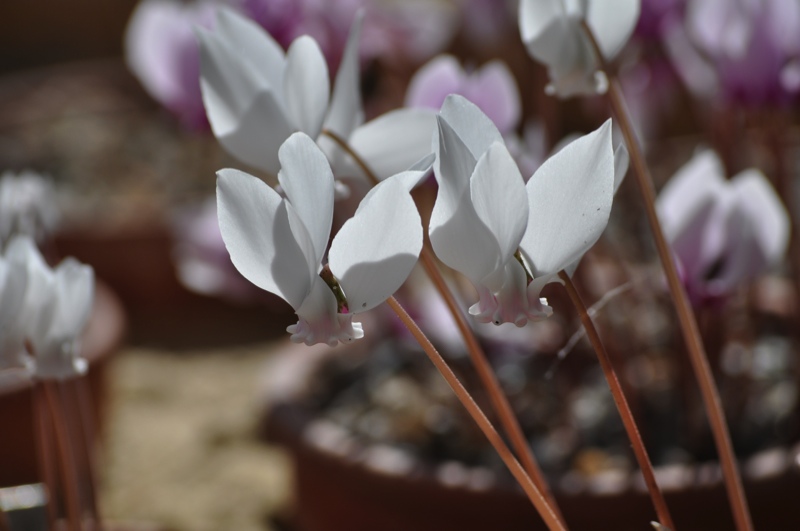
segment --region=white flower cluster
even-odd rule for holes
[[[48,266],[32,239],[26,236],[14,236],[0,260],[0,374],[8,372],[43,379],[66,379],[85,373],[87,368],[86,361],[79,356],[79,340],[91,311],[94,292],[94,274],[92,268],[71,258],[64,259],[55,269]]]

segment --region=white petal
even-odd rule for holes
[[[605,58],[609,60],[614,58],[629,39],[639,19],[641,0],[589,0],[586,19],[596,38],[599,46]]]
[[[278,100],[282,101],[283,76],[286,59],[282,48],[269,34],[253,21],[240,15],[230,8],[220,7],[218,11],[216,32],[229,48],[233,50],[237,59],[261,84],[268,84],[274,91]]]
[[[350,138],[350,145],[357,154],[362,157],[380,180],[405,170],[431,153],[431,140],[435,127],[435,113],[427,109],[398,109],[387,113],[357,128]],[[348,175],[363,175],[350,160],[348,167],[342,167],[341,171],[349,171]],[[336,174],[340,175],[340,168],[335,166]]]
[[[335,81],[330,107],[324,122],[324,127],[331,130],[344,138],[348,138],[363,122],[364,115],[361,103],[360,78],[359,45],[364,12],[360,10],[357,14],[350,31],[348,39]]]
[[[50,333],[53,337],[76,339],[82,332],[90,315],[94,300],[94,273],[91,267],[83,264],[72,258],[65,258],[55,270],[55,285],[57,292],[57,314],[54,320]]]
[[[312,277],[316,275],[317,264],[309,263],[306,253],[313,254],[310,237],[306,236],[307,244],[293,232],[290,217],[290,205],[261,180],[237,170],[225,169],[218,172],[217,191],[218,217],[222,236],[233,263],[239,272],[256,286],[282,297],[295,309],[299,308],[311,288]]]
[[[738,203],[740,209],[747,213],[748,221],[753,227],[757,245],[761,248],[768,265],[773,265],[783,257],[788,246],[790,226],[789,216],[786,208],[770,183],[760,171],[753,169],[742,172],[733,178],[730,183]]]
[[[36,347],[40,347],[40,341],[45,335],[54,317],[56,309],[56,301],[55,280],[52,269],[45,262],[34,242],[29,237],[16,237],[10,242],[6,252],[6,257],[9,261],[18,263],[27,270],[27,287],[23,304],[20,312],[19,321],[25,334]]]
[[[275,175],[281,167],[278,161],[278,150],[283,142],[292,133],[292,129],[274,95],[269,91],[263,92],[257,96],[250,106],[240,114],[234,115],[231,110],[218,96],[215,90],[201,78],[201,86],[203,90],[203,100],[214,134],[226,150],[237,159]]]
[[[500,255],[500,250],[495,237],[478,216],[472,203],[469,185],[469,181],[476,164],[468,148],[445,120],[439,117],[438,122],[439,127],[436,137],[436,155],[435,172],[439,188],[429,224],[429,233],[432,246],[436,254],[446,265],[463,273],[475,284],[480,283],[483,278],[495,269]]]
[[[523,42],[527,43],[538,38],[552,26],[562,24],[566,15],[563,6],[563,0],[522,0],[520,4],[519,19],[520,31]],[[537,57],[540,61],[549,62],[547,59]],[[554,41],[562,40],[564,39],[554,39]]]
[[[471,197],[476,213],[494,236],[499,247],[498,265],[507,261],[517,249],[527,226],[528,220],[528,207],[524,181],[515,162],[503,143],[496,142],[490,148],[478,162],[470,181]]]
[[[720,161],[716,154],[709,150],[705,150],[698,153],[674,175],[662,189],[657,199],[656,206],[659,217],[666,239],[672,242],[679,238],[692,223],[692,220],[699,215],[701,211],[707,209],[714,199],[722,194],[725,184],[724,177],[724,170]]]
[[[328,105],[329,95],[329,81],[327,64],[321,50],[315,40],[308,36],[304,35],[295,40],[291,45],[287,54],[287,61],[284,82],[284,91],[287,113],[295,129],[303,132],[315,138],[319,135]]]
[[[320,264],[329,240],[333,214],[334,192],[334,178],[327,159],[315,142],[308,136],[302,133],[295,133],[281,146],[279,154],[282,168],[278,175],[280,184],[289,200],[302,221],[311,239],[314,251],[311,263]]]
[[[618,191],[619,187],[622,183],[628,171],[630,163],[630,156],[624,142],[621,142],[618,146],[614,153],[614,195]]]
[[[419,214],[405,184],[398,179],[388,179],[378,185],[370,195],[361,204],[356,215],[344,224],[332,243],[329,255],[330,269],[339,280],[347,299],[350,312],[357,313],[371,309],[386,300],[403,284],[417,261],[422,245],[422,228]]]
[[[529,204],[529,227],[519,247],[526,255],[535,277],[544,274],[556,273],[578,259],[596,242],[607,224],[613,196],[614,176],[614,162],[611,144],[611,124],[610,119],[596,131],[576,140],[546,161],[532,177],[527,185]]]
[[[475,160],[479,159],[489,148],[494,142],[502,142],[502,136],[492,121],[474,104],[462,96],[454,94],[447,97],[440,111],[440,115],[449,125],[471,152]]]

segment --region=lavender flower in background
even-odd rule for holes
[[[424,60],[441,50],[449,41],[455,29],[451,9],[445,3],[420,0],[397,2],[377,2],[370,0],[237,0],[235,4],[242,12],[260,25],[280,44],[286,49],[300,35],[309,35],[318,42],[332,72],[336,72],[345,49],[352,22],[359,10],[365,10],[365,27],[359,55],[362,61],[379,57],[394,58],[402,56],[416,62]]]
[[[176,243],[173,249],[173,258],[179,279],[184,286],[193,291],[204,295],[217,296],[236,302],[250,303],[263,299],[262,292],[245,279],[236,269],[231,261],[220,232],[218,221],[216,200],[211,198],[201,204],[185,208],[176,214],[173,224],[173,231]]]
[[[512,74],[505,64],[497,60],[491,61],[476,70],[469,72],[462,68],[457,59],[450,55],[440,55],[433,59],[417,71],[411,80],[406,95],[405,106],[435,109],[440,109],[448,94],[459,94],[475,104],[495,125],[503,136],[513,132],[519,123],[521,116],[521,106],[519,92]]]
[[[660,39],[668,24],[677,17],[681,16],[687,0],[642,0],[641,5],[641,13],[634,32],[635,37],[646,40],[651,39]]]
[[[0,243],[5,244],[15,234],[25,235],[41,243],[56,227],[60,218],[60,214],[56,200],[56,194],[51,180],[31,171],[25,171],[15,175],[10,172],[4,172],[0,178]]]
[[[689,88],[699,96],[711,99],[721,94],[726,101],[747,105],[782,104],[795,97],[800,90],[800,3],[796,0],[755,0],[746,2],[723,0],[688,0],[684,24],[671,24],[666,37],[666,44],[676,68]]]
[[[131,16],[125,36],[125,52],[128,66],[152,97],[177,116],[184,125],[193,129],[204,129],[208,125],[202,100],[199,81],[200,69],[199,52],[194,31],[195,26],[213,28],[214,14],[218,4],[208,1],[188,3],[177,0],[142,0]]]
[[[753,279],[778,263],[784,255],[788,245],[790,225],[787,211],[772,187],[760,171],[753,169],[745,170],[729,180],[725,180],[723,167],[717,155],[709,150],[695,155],[667,184],[658,197],[657,206],[659,217],[681,268],[684,283],[694,304],[706,304],[720,301],[744,283]]]

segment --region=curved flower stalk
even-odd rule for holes
[[[492,121],[504,136],[512,133],[519,123],[521,116],[521,106],[519,94],[514,78],[507,66],[499,60],[492,61],[471,72],[465,70],[454,56],[444,54],[436,57],[419,69],[411,79],[406,95],[405,104],[409,107],[440,109],[446,97],[450,94],[460,94],[480,108]]]
[[[211,28],[218,3],[203,1],[188,3],[175,0],[142,0],[132,14],[125,33],[125,52],[127,65],[151,96],[179,118],[185,126],[196,129],[208,127],[201,95],[199,79],[200,67],[199,52],[193,27],[197,25],[207,28]]]
[[[86,373],[87,363],[79,354],[79,341],[91,311],[94,294],[94,276],[92,268],[71,258],[64,259],[53,271],[45,262],[32,240],[26,237],[17,237],[10,242],[6,257],[7,261],[25,270],[27,279],[16,328],[33,349],[36,377],[43,379],[67,379]]]
[[[614,58],[625,44],[635,28],[640,13],[640,0],[521,0],[519,18],[521,36],[531,56],[547,66],[551,81],[546,89],[548,93],[564,98],[573,96],[605,93],[608,87],[608,81],[595,56],[591,42],[582,27],[584,21],[591,29],[595,36],[603,56],[608,61]]]
[[[657,209],[665,234],[681,266],[684,284],[694,304],[712,303],[725,297],[741,284],[754,278],[779,261],[784,255],[788,246],[790,223],[786,209],[768,181],[760,171],[753,169],[743,171],[729,181],[725,180],[723,167],[717,155],[710,151],[702,151],[694,156],[667,184],[658,197]]]
[[[324,154],[311,138],[302,133],[295,133],[281,146],[279,154],[281,169],[277,177],[286,195],[285,199],[259,179],[237,170],[225,169],[218,172],[217,193],[220,230],[234,265],[253,284],[282,298],[293,307],[299,318],[298,323],[287,328],[295,342],[336,344],[364,337],[361,325],[352,321],[354,314],[366,311],[385,301],[402,285],[416,262],[422,245],[421,220],[408,191],[425,175],[425,171],[408,171],[388,178],[372,189],[361,202],[353,218],[346,221],[331,243],[326,267],[322,266],[331,231],[334,195],[333,173]]]
[[[24,171],[16,175],[11,172],[4,172],[0,178],[0,242],[5,245],[14,234],[26,235],[40,242],[44,240],[55,228],[60,216],[53,184],[51,180],[31,171]]]
[[[607,224],[615,185],[627,168],[624,156],[619,157],[619,178],[615,180],[615,157],[611,145],[611,125],[609,120],[598,130],[569,144],[545,162],[526,184],[492,122],[474,105],[462,97],[454,95],[447,98],[438,116],[438,129],[434,139],[436,155],[435,171],[439,189],[429,228],[431,243],[438,257],[447,265],[465,274],[477,289],[480,299],[469,311],[480,321],[497,323],[512,322],[522,327],[530,320],[541,320],[553,313],[546,300],[539,297],[542,286],[556,279],[561,269],[571,269],[597,240]]]
[[[247,164],[274,174],[280,170],[278,151],[282,143],[294,132],[302,132],[314,139],[325,129],[343,139],[366,160],[382,179],[407,168],[430,152],[426,137],[433,126],[433,113],[416,109],[404,109],[393,111],[365,124],[359,93],[359,68],[358,47],[361,30],[361,15],[354,21],[331,95],[327,66],[320,47],[311,37],[302,36],[295,40],[285,54],[274,39],[253,22],[228,9],[219,9],[215,32],[198,30],[201,52],[201,85],[204,103],[213,132],[228,152]],[[320,139],[330,158],[337,175],[359,176],[361,172],[330,139]]]

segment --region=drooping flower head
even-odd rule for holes
[[[521,36],[531,56],[547,66],[551,82],[547,89],[548,93],[564,98],[576,95],[589,95],[606,92],[608,82],[604,74],[598,70],[598,61],[582,25],[584,20],[594,35],[605,59],[609,61],[617,55],[629,38],[639,17],[640,0],[521,0],[519,18]]]
[[[677,172],[660,193],[657,203],[659,217],[679,263],[687,291],[694,304],[706,304],[720,301],[745,282],[751,280],[775,264],[784,256],[789,240],[789,217],[777,194],[761,172],[754,169],[746,170],[729,180],[725,180],[723,167],[717,155],[710,151],[701,151]]]
[[[293,132],[302,132],[316,140],[324,128],[345,139],[382,179],[403,170],[430,153],[430,147],[426,139],[433,124],[433,112],[417,109],[402,109],[390,112],[366,123],[360,99],[358,45],[361,28],[361,16],[357,17],[353,23],[332,93],[326,63],[319,46],[311,37],[303,36],[296,39],[285,53],[274,39],[253,22],[228,9],[220,9],[215,32],[199,31],[201,50],[201,85],[204,102],[213,131],[227,151],[245,163],[274,174],[281,168],[277,150]],[[362,176],[360,169],[329,138],[318,138],[337,176]]]
[[[354,314],[366,311],[383,302],[401,286],[416,262],[422,245],[421,220],[408,191],[425,175],[426,171],[407,171],[388,178],[372,189],[362,201],[353,218],[346,221],[331,243],[326,267],[322,267],[331,231],[334,195],[333,173],[324,154],[311,138],[302,133],[294,133],[282,146],[279,153],[281,167],[278,176],[285,198],[257,178],[236,170],[226,169],[218,173],[217,191],[219,223],[224,242],[237,269],[255,285],[282,298],[290,304],[299,317],[298,323],[287,328],[295,342],[335,344],[363,337],[361,325],[352,321]]]
[[[183,124],[190,128],[208,128],[199,84],[200,65],[199,52],[194,32],[194,26],[209,28],[213,25],[214,14],[217,4],[210,1],[203,1],[188,3],[177,0],[142,0],[133,12],[125,34],[125,50],[127,65],[150,95],[179,118]]]
[[[24,295],[17,317],[10,334],[16,349],[20,339],[32,348],[35,376],[42,379],[66,379],[86,373],[87,363],[80,355],[80,338],[88,320],[94,299],[94,276],[92,268],[71,258],[65,259],[53,270],[46,264],[34,242],[29,237],[15,237],[10,243],[5,257],[11,267],[24,269]]]
[[[476,287],[480,300],[469,310],[480,322],[513,322],[518,326],[547,317],[552,311],[539,296],[543,285],[556,279],[561,270],[572,268],[599,237],[607,222],[616,181],[620,180],[624,165],[615,173],[615,156],[611,146],[610,121],[598,130],[567,145],[544,163],[526,184],[494,125],[477,107],[462,97],[454,95],[447,98],[438,116],[438,129],[433,141],[436,154],[435,172],[439,189],[429,228],[430,240],[436,254],[446,265],[463,273]]]

